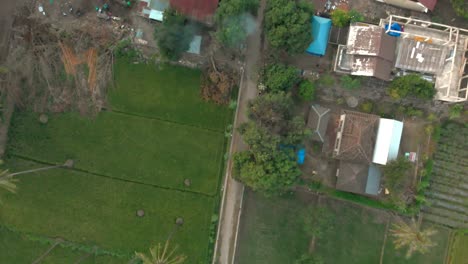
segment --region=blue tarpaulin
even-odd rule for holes
[[[305,148],[302,148],[297,151],[298,164],[302,165],[303,164],[305,160],[306,152]]]
[[[390,28],[391,30],[398,31],[402,32],[403,31],[401,26],[397,23],[392,23],[391,27]],[[387,34],[391,36],[398,37],[402,34],[398,32],[388,32]],[[385,30],[389,30],[388,29],[389,24],[388,24],[385,25]]]
[[[319,17],[314,15],[311,22],[313,40],[307,49],[306,52],[313,55],[320,56],[325,55],[329,38],[330,29],[332,24],[330,19]]]

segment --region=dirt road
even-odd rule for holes
[[[232,264],[234,259],[239,221],[240,211],[244,189],[242,184],[232,179],[231,175],[232,163],[232,159],[230,159],[227,166],[223,197],[221,208],[217,242],[215,248],[215,257],[212,263],[223,264]],[[247,42],[246,59],[244,65],[244,69],[239,93],[238,104],[234,125],[235,128],[247,121],[247,112],[248,102],[252,99],[256,97],[257,93],[258,70],[260,66],[261,59],[262,39],[262,25],[264,10],[265,10],[266,0],[261,0],[256,21],[256,31],[248,37]],[[249,147],[243,142],[239,133],[236,130],[233,135],[230,150],[230,158],[234,152],[245,150]]]

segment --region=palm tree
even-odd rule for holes
[[[185,255],[176,254],[177,246],[175,246],[171,251],[169,248],[169,240],[166,241],[163,247],[160,243],[156,246],[150,248],[150,255],[149,257],[142,253],[136,252],[136,258],[141,260],[143,264],[179,264],[184,263],[186,259]]]
[[[390,231],[394,238],[394,244],[396,249],[408,246],[408,250],[406,254],[406,258],[410,258],[414,252],[419,252],[423,254],[429,251],[430,248],[436,245],[436,243],[432,242],[430,237],[438,232],[432,228],[428,228],[424,230],[421,230],[420,224],[413,219],[412,219],[409,225],[401,219],[398,223],[393,224],[393,227]]]
[[[1,188],[8,191],[12,193],[16,193],[17,188],[16,183],[19,180],[12,178],[14,177],[10,174],[9,174],[8,170],[4,170],[0,172],[0,188]]]
[[[13,177],[18,175],[27,174],[40,171],[48,170],[56,168],[73,168],[74,164],[74,161],[69,159],[70,160],[66,160],[64,164],[44,167],[29,170],[12,173],[11,172],[10,174],[8,170],[4,170],[0,172],[0,188],[9,191],[9,192],[16,193],[17,188],[16,184],[19,180]]]

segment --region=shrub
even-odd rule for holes
[[[465,0],[451,0],[452,6],[454,10],[457,15],[462,17],[466,19],[468,19],[468,2]]]
[[[320,77],[317,81],[318,85],[321,86],[326,87],[330,87],[334,85],[335,83],[335,79],[329,74],[324,74],[320,76]]]
[[[460,117],[464,108],[462,104],[456,104],[449,108],[449,119],[456,119]]]
[[[359,22],[364,21],[364,16],[357,11],[355,10],[348,11],[340,9],[337,9],[333,11],[332,10],[331,17],[333,25],[337,26],[338,27],[344,27],[354,22]]]
[[[289,66],[279,63],[275,63],[267,66],[265,70],[264,80],[264,84],[265,84],[269,91],[277,92],[282,91],[287,91],[295,85],[300,81],[300,77],[298,73],[298,69],[294,67]]]
[[[409,74],[404,76],[394,79],[388,88],[387,93],[394,99],[399,99],[404,98],[409,96],[413,96],[422,99],[430,100],[435,96],[436,92],[434,84],[421,78],[421,76],[417,74]]]
[[[349,90],[353,90],[359,88],[361,85],[361,79],[358,77],[352,77],[349,75],[345,75],[341,77],[340,80],[342,87]]]
[[[300,98],[305,101],[310,101],[314,99],[315,97],[316,88],[315,83],[312,82],[308,80],[303,80],[299,86],[299,90],[298,93]]]
[[[361,111],[367,113],[371,113],[373,111],[374,107],[374,103],[371,101],[367,101],[363,103],[359,106],[359,107]]]

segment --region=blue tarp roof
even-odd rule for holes
[[[313,40],[307,49],[306,52],[314,55],[321,56],[325,55],[329,38],[329,34],[331,27],[331,21],[330,19],[314,16],[311,21],[312,27],[312,34]]]

